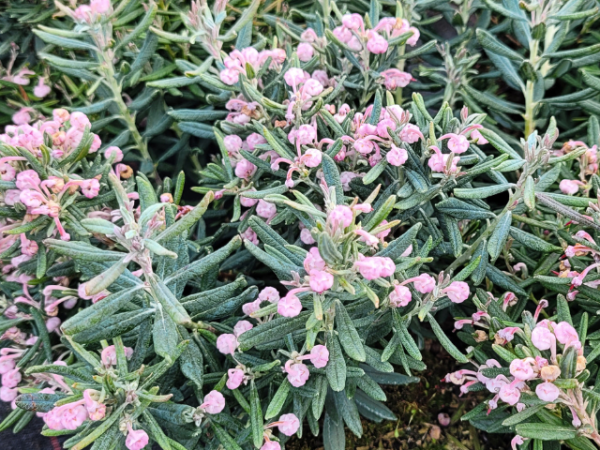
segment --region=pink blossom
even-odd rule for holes
[[[536,377],[536,375],[533,369],[532,364],[534,360],[531,358],[525,358],[524,360],[516,359],[511,362],[510,367],[510,372],[515,378],[519,380],[524,381],[530,380]]]
[[[219,77],[220,79],[224,84],[229,85],[235,85],[239,80],[239,73],[237,70],[231,69],[225,69],[221,71],[220,70]]]
[[[562,180],[559,185],[559,189],[560,189],[562,193],[570,195],[576,194],[578,191],[580,186],[584,186],[585,184],[580,181],[576,180]]]
[[[101,353],[101,360],[103,365],[108,367],[109,366],[118,364],[117,363],[116,350],[114,344],[103,349]],[[128,347],[124,347],[124,351],[126,358],[130,358],[133,354],[133,348]]]
[[[241,159],[243,160],[239,161],[235,168],[235,175],[239,178],[243,179],[248,180],[253,176],[257,169],[255,165],[245,159]]]
[[[20,69],[18,73],[13,77],[12,82],[19,85],[29,85],[30,81],[27,77],[27,75],[33,75],[36,73],[32,71],[25,67],[21,69]]]
[[[388,44],[387,40],[377,33],[372,31],[369,38],[367,42],[367,48],[371,53],[376,54],[382,54],[386,53],[389,44]]]
[[[122,161],[123,159],[123,153],[119,147],[114,146],[110,146],[104,151],[104,155],[106,159],[108,159],[112,161],[112,163],[117,163]]]
[[[300,126],[297,130],[296,134],[294,136],[292,143],[303,145],[308,145],[315,141],[317,136],[316,129],[311,125],[304,124]]]
[[[90,6],[93,12],[98,13],[96,14],[104,15],[112,11],[111,5],[111,1],[109,0],[91,0],[90,2]]]
[[[335,28],[334,27],[333,33],[336,38],[342,42],[345,43],[349,42],[353,35],[349,29],[347,27],[343,26],[339,26]]]
[[[305,153],[300,159],[303,164],[308,167],[312,168],[317,167],[321,164],[322,156],[322,152],[316,149],[308,149]]]
[[[25,107],[23,107],[12,116],[12,118],[13,122],[17,125],[24,125],[29,123],[32,119],[31,112],[35,112],[33,108]]]
[[[461,303],[465,301],[470,295],[470,290],[468,284],[462,281],[456,281],[451,283],[448,287],[442,290],[443,293],[448,296],[453,303]]]
[[[567,322],[563,321],[564,322],[560,322],[553,327],[554,334],[557,341],[566,346],[572,346],[580,349],[581,345],[578,334],[574,327]]]
[[[376,237],[382,240],[388,236],[391,232],[391,228],[388,228],[376,234]],[[387,220],[383,220],[380,224],[379,226],[383,226],[388,224],[388,222]]]
[[[244,379],[244,374],[243,370],[235,368],[237,369],[228,369],[228,379],[225,385],[231,390],[237,389],[242,383]]]
[[[105,417],[106,411],[106,406],[98,401],[100,397],[99,392],[95,391],[91,389],[86,389],[83,394],[84,398],[84,404],[87,411],[91,420],[96,421],[101,420]]]
[[[521,446],[524,442],[524,438],[518,435],[515,435],[511,441],[511,444],[512,450],[517,450],[517,445]]]
[[[435,279],[431,275],[424,273],[412,279],[413,284],[415,288],[419,293],[424,294],[432,292],[436,285]]]
[[[60,108],[53,110],[53,119],[59,123],[63,123],[68,121],[70,117],[70,114],[66,109]]]
[[[359,229],[354,232],[359,236],[360,236],[360,241],[365,243],[370,246],[374,247],[378,245],[379,243],[379,239],[366,231],[362,229]]]
[[[266,440],[260,450],[281,450],[281,447],[279,443],[275,441]]]
[[[264,200],[260,199],[257,204],[256,211],[257,215],[268,220],[274,218],[277,212],[276,205],[268,202]]]
[[[408,305],[412,299],[410,291],[406,286],[396,285],[393,291],[389,294],[390,304],[393,307],[403,307]]]
[[[287,436],[291,436],[297,432],[299,428],[300,423],[297,417],[294,414],[291,413],[280,416],[278,423],[278,427],[280,432]]]
[[[280,300],[280,296],[278,291],[275,288],[271,287],[265,287],[259,294],[258,299],[261,301],[267,301],[271,303],[276,303]]]
[[[560,393],[560,389],[553,384],[548,381],[541,383],[537,386],[535,391],[537,396],[542,400],[548,402],[553,402],[559,397]]]
[[[410,144],[417,142],[419,138],[424,139],[423,135],[417,126],[412,124],[406,124],[404,128],[400,131],[400,136],[401,140]]]
[[[354,149],[359,153],[362,155],[367,155],[372,152],[375,147],[375,146],[372,141],[367,138],[363,138],[361,139],[357,139],[354,143]]]
[[[334,276],[324,271],[316,270],[311,270],[309,274],[310,276],[310,280],[309,282],[311,290],[319,294],[321,294],[330,289],[333,285],[334,280]]]
[[[347,28],[354,31],[364,29],[364,24],[363,19],[360,14],[355,13],[351,14],[347,14],[342,17],[342,24]]]
[[[250,151],[254,151],[257,145],[265,144],[267,142],[265,138],[261,135],[257,133],[251,133],[246,139],[246,143]]]
[[[515,405],[519,401],[521,393],[519,389],[512,383],[508,384],[508,383],[503,385],[500,389],[499,394],[500,399],[510,405]]]
[[[301,230],[300,237],[301,241],[305,244],[310,245],[314,244],[316,242],[312,236],[311,232],[308,228],[304,228]]]
[[[16,175],[16,171],[15,168],[5,161],[4,163],[0,164],[0,176],[3,181],[10,181],[14,180]]]
[[[226,355],[229,354],[233,355],[238,346],[238,342],[236,336],[233,334],[221,334],[217,339],[216,344],[217,348],[221,353]]]
[[[295,387],[299,387],[304,386],[310,375],[308,368],[304,363],[298,363],[293,360],[288,360],[285,365],[285,371],[287,374],[287,378],[291,385]]]
[[[9,388],[13,388],[17,386],[21,380],[22,376],[18,368],[13,368],[15,369],[10,370],[3,374],[1,378],[1,382],[2,386]]]
[[[253,328],[253,324],[246,320],[242,320],[237,322],[233,329],[233,332],[237,339],[237,337],[238,337],[245,332],[248,331]]]
[[[242,140],[239,136],[235,135],[229,135],[225,136],[223,140],[225,148],[228,154],[231,155],[238,152],[242,148],[242,144],[243,144]]]
[[[51,88],[47,85],[45,83],[45,79],[41,76],[38,80],[38,84],[35,86],[33,91],[35,96],[39,98],[43,98],[47,96],[51,91]]]
[[[396,267],[395,263],[394,262],[391,258],[387,257],[379,257],[381,265],[380,273],[380,277],[387,277],[391,276],[395,273]]]
[[[204,401],[200,407],[210,414],[217,414],[221,412],[224,408],[225,404],[225,400],[223,395],[219,391],[213,390],[204,397]]]
[[[15,368],[15,363],[14,359],[4,359],[0,356],[0,375],[2,375],[10,371]]]
[[[304,43],[300,43],[297,48],[297,54],[300,61],[305,62],[309,61],[313,56],[314,54],[314,50],[311,44],[306,42]]]
[[[440,150],[437,146],[431,146],[431,148],[434,152],[429,159],[428,164],[432,171],[442,173],[446,171],[446,167],[451,154],[442,154]],[[458,169],[457,165],[460,159],[457,157],[453,157],[451,162],[450,173],[455,173]]]
[[[471,132],[470,137],[473,141],[474,140],[477,145],[483,145],[488,144],[488,140],[484,138],[482,134],[479,132],[480,131],[476,129]]]
[[[126,446],[129,450],[140,450],[147,446],[149,441],[149,438],[147,434],[144,430],[133,430],[130,424],[127,437],[125,442]]]
[[[240,196],[240,203],[242,206],[250,208],[251,207],[258,203],[259,199],[249,198],[244,196],[244,192]],[[252,192],[256,189],[252,188],[251,190]]]
[[[81,190],[85,197],[90,198],[90,199],[95,197],[99,194],[100,186],[99,181],[93,177],[92,179],[84,180],[80,183]]]
[[[413,77],[409,73],[398,70],[399,69],[391,68],[393,69],[388,69],[380,73],[384,78],[384,84],[387,90],[394,90],[399,87],[406,87],[412,80],[413,82]]]
[[[394,273],[395,269],[395,264],[390,258],[384,257],[366,257],[360,254],[359,260],[355,262],[355,266],[363,277],[368,280],[373,280],[380,277],[387,277]]]
[[[89,128],[92,126],[87,116],[83,113],[76,111],[71,114],[70,119],[70,126],[78,130],[84,131],[86,127]]]
[[[334,230],[340,228],[344,229],[348,227],[352,224],[354,218],[353,213],[351,208],[345,205],[336,205],[332,211],[330,211],[327,218],[331,225]]]
[[[298,297],[292,294],[289,294],[284,297],[278,302],[277,312],[282,316],[287,317],[295,317],[299,314],[302,309],[302,305]]]
[[[312,270],[316,270],[323,271],[326,267],[325,261],[322,258],[317,247],[312,247],[306,255],[303,264],[305,270],[309,274]]]
[[[63,428],[69,430],[74,430],[81,426],[88,417],[87,409],[80,403],[74,403],[72,404],[68,404],[60,407],[61,419],[61,423]]]
[[[411,46],[415,46],[418,41],[420,34],[419,30],[415,27],[410,27],[408,31],[410,31],[414,34],[407,40],[407,45]]]
[[[547,328],[538,324],[532,331],[531,339],[533,344],[537,349],[542,351],[550,349],[556,347],[556,339],[553,333]]]
[[[500,330],[495,334],[499,337],[503,339],[507,342],[509,342],[513,340],[515,333],[521,330],[517,327],[507,327],[505,328]]]
[[[408,154],[406,150],[402,148],[397,147],[392,144],[392,148],[388,152],[386,155],[386,159],[388,163],[394,166],[401,166],[406,162],[408,158]]]
[[[40,185],[41,181],[37,173],[33,170],[29,169],[21,172],[17,175],[16,180],[16,184],[17,188],[21,190],[28,189],[36,189]]]
[[[247,304],[242,305],[242,310],[244,314],[249,315],[253,314],[254,313],[260,309],[260,305],[261,301],[260,299],[253,302],[245,303]]]
[[[8,403],[8,402],[12,402],[18,395],[18,390],[15,386],[15,388],[11,388],[7,386],[2,386],[0,389],[0,400],[1,400]]]
[[[441,140],[448,139],[447,145],[449,150],[455,154],[459,154],[463,153],[468,150],[469,146],[468,139],[463,135],[458,135],[453,133],[449,133],[442,136],[438,139]]]
[[[329,358],[329,352],[327,348],[323,345],[315,345],[312,349],[310,353],[310,359],[313,365],[317,368],[322,368],[326,366],[328,362]]]
[[[296,88],[300,84],[304,82],[308,78],[303,70],[298,68],[290,68],[284,75],[284,79],[287,84],[292,87]]]

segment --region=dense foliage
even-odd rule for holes
[[[163,449],[281,449],[292,435],[321,435],[326,450],[345,449],[345,428],[360,437],[363,418],[377,422],[396,419],[386,402],[385,386],[419,383],[425,339],[435,339],[463,367],[444,378],[462,392],[487,391],[490,398],[461,418],[487,433],[510,433],[513,447],[541,449],[545,440],[584,450],[600,445],[599,323],[600,223],[598,162],[600,97],[598,6],[596,0],[494,1],[336,1],[308,2],[200,0],[166,3],[96,0],[86,4],[18,0],[0,12],[0,117],[6,126],[0,137],[1,236],[0,398],[14,408],[0,428],[21,431],[36,414],[44,418],[44,436],[69,435],[64,448],[138,450],[156,444]]]

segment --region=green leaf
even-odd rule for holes
[[[513,415],[503,421],[503,426],[512,426],[520,423],[536,414],[536,413],[546,406],[544,405],[537,405],[529,407],[524,410]]]
[[[339,342],[336,335],[331,332],[327,336],[327,348],[329,352],[329,361],[326,368],[326,373],[329,384],[334,391],[339,392],[345,390],[347,372],[346,374],[346,365]]]
[[[478,130],[484,138],[488,140],[490,144],[502,153],[507,154],[512,158],[517,160],[521,160],[523,159],[518,152],[511,148],[508,143],[498,135],[494,131],[484,128]]]
[[[428,316],[428,320],[431,326],[434,333],[438,339],[440,343],[453,358],[457,360],[457,362],[464,364],[468,363],[468,358],[458,350],[456,346],[453,344],[437,322],[430,313]]]
[[[475,199],[481,199],[489,197],[506,191],[516,186],[511,183],[506,184],[490,185],[479,188],[455,188],[453,192],[457,198]]]
[[[143,33],[148,30],[154,19],[157,13],[158,9],[156,3],[149,3],[147,11],[145,15],[136,27],[128,34],[119,40],[114,50],[115,52],[121,48],[127,45]]]
[[[261,447],[263,443],[263,418],[259,394],[256,386],[254,380],[251,380],[250,395],[250,405],[251,411],[250,415],[253,440],[254,445],[257,449]]]
[[[232,437],[226,431],[213,421],[211,421],[211,426],[217,438],[225,450],[243,450]]]
[[[493,261],[497,259],[501,253],[504,247],[510,231],[512,220],[512,213],[509,210],[498,219],[496,226],[487,244],[487,250]]]
[[[291,385],[286,377],[281,384],[273,397],[270,402],[265,415],[265,420],[268,420],[279,415],[284,404],[288,397],[291,387]]]
[[[336,301],[336,312],[335,319],[339,340],[346,354],[357,361],[364,362],[366,359],[366,355],[364,347],[360,337],[354,326],[350,317],[343,305],[340,301]]]
[[[546,253],[552,252],[554,251],[561,252],[562,248],[554,245],[534,235],[515,227],[510,227],[510,234],[515,240],[519,242],[525,246],[534,250]]]
[[[535,423],[527,423],[525,424],[518,424],[516,427],[517,434],[525,438],[539,439],[545,441],[556,441],[573,439],[577,437],[577,430],[572,427],[561,426],[549,424]]]
[[[179,337],[177,331],[177,326],[171,317],[171,316],[162,309],[156,312],[153,329],[153,341],[156,354],[165,359],[170,359],[172,354],[174,354],[179,341]]]
[[[344,204],[344,194],[339,172],[338,167],[334,160],[326,154],[322,154],[322,166],[324,178],[325,181],[329,187],[335,187],[336,201],[337,204]]]
[[[525,88],[523,83],[511,61],[507,58],[503,56],[498,55],[494,53],[488,53],[488,56],[494,65],[501,73],[503,77],[508,84],[515,89],[519,90],[524,91]]]
[[[485,50],[493,53],[521,63],[525,59],[521,55],[502,43],[497,37],[486,31],[484,29],[478,28],[476,31],[476,35],[479,42]]]
[[[97,51],[98,49],[93,45],[87,42],[65,37],[60,36],[43,31],[35,29],[32,32],[44,41],[48,43],[56,46],[60,48],[76,50],[88,50]]]
[[[494,214],[484,209],[451,197],[445,200],[439,202],[436,206],[439,211],[452,217],[463,220],[466,219],[472,220],[481,219],[490,219],[495,217]]]
[[[154,240],[158,242],[167,241],[189,230],[203,216],[207,209],[209,204],[214,199],[214,193],[211,191],[204,196],[204,197],[193,210],[189,212],[181,219],[175,222],[165,230],[157,236]]]

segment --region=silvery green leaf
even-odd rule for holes
[[[477,188],[455,188],[453,192],[457,198],[473,199],[481,199],[489,197],[506,191],[514,187],[516,185],[512,184],[496,185],[490,185],[485,187]]]
[[[510,211],[508,211],[499,218],[492,234],[487,244],[487,250],[493,261],[497,259],[501,253],[504,247],[510,231],[510,227],[512,220],[512,215]]]

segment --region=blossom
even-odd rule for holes
[[[316,149],[308,149],[305,153],[299,160],[306,166],[312,168],[317,167],[321,164],[322,156],[322,152]]]
[[[35,96],[39,98],[43,98],[47,96],[51,91],[51,87],[45,84],[45,80],[43,77],[39,77],[38,82],[39,83],[35,86],[33,91]]]
[[[92,389],[86,389],[83,393],[85,407],[89,415],[89,418],[94,421],[102,420],[105,416],[106,412],[106,406],[98,401],[100,397],[99,392]]]
[[[305,244],[310,245],[314,244],[316,242],[314,238],[312,236],[311,231],[307,228],[303,228],[300,233],[300,237],[301,241]]]
[[[473,141],[474,140],[477,145],[484,145],[488,143],[488,140],[484,138],[482,134],[476,129],[475,129],[471,132],[470,137]]]
[[[386,155],[386,159],[388,163],[394,166],[400,166],[404,164],[408,158],[408,154],[406,150],[393,145]]]
[[[342,17],[342,23],[347,29],[352,30],[359,30],[364,29],[364,24],[363,19],[360,14],[354,13],[352,14],[347,14]]]
[[[423,294],[429,293],[434,289],[436,284],[435,280],[431,275],[424,273],[412,279],[413,285],[417,291]]]
[[[390,305],[394,307],[403,307],[408,305],[412,299],[412,296],[409,289],[406,286],[396,285],[393,290],[389,295]]]
[[[428,165],[433,172],[437,172],[442,173],[446,171],[448,161],[452,154],[442,154],[440,149],[436,146],[429,147],[434,151],[429,160]],[[451,161],[450,173],[454,173],[458,170],[457,165],[460,159],[461,158],[455,157]]]
[[[266,440],[264,444],[262,446],[260,450],[281,450],[281,447],[279,443],[275,441]]]
[[[253,324],[246,320],[242,320],[237,322],[233,329],[234,335],[237,337],[253,328]]]
[[[257,167],[248,160],[243,159],[235,166],[235,175],[239,178],[243,179],[248,180],[253,176],[257,169]]]
[[[323,345],[315,345],[312,349],[310,353],[310,359],[313,365],[317,368],[322,368],[326,366],[328,362],[329,358],[329,352],[327,348]]]
[[[380,75],[384,77],[384,84],[387,90],[393,90],[399,87],[406,87],[410,82],[414,80],[412,76],[409,73],[401,71],[398,69],[392,68],[381,72]]]
[[[60,407],[61,420],[62,428],[69,430],[74,430],[81,426],[86,419],[88,418],[88,414],[86,408],[82,404],[78,403],[71,403]]]
[[[574,327],[567,322],[563,321],[564,322],[560,322],[553,327],[554,334],[558,342],[566,346],[572,346],[580,349],[581,345],[578,334]]]
[[[456,281],[451,283],[448,287],[442,290],[443,293],[448,296],[453,303],[461,303],[465,301],[470,295],[470,290],[468,284],[462,281]]]
[[[297,296],[287,293],[289,294],[285,296],[278,302],[277,313],[285,317],[295,317],[299,314],[302,309],[302,305],[300,301]]]
[[[517,379],[522,381],[526,381],[535,378],[536,374],[535,374],[532,366],[533,358],[526,358],[524,359],[516,359],[511,362],[510,367],[510,373]]]
[[[321,294],[326,291],[330,289],[333,285],[334,281],[334,276],[324,271],[312,269],[309,273],[310,280],[309,283],[311,289],[315,292]]]
[[[546,381],[541,383],[536,387],[535,391],[537,396],[542,400],[548,402],[553,402],[559,397],[560,393],[560,389],[552,383]]]
[[[229,354],[233,355],[238,346],[238,342],[236,336],[233,334],[221,334],[217,339],[216,344],[217,348],[221,353],[226,355]]]
[[[279,421],[278,427],[280,432],[287,436],[291,436],[297,432],[299,428],[300,423],[297,417],[294,414],[291,413],[280,416]]]
[[[239,152],[242,148],[243,143],[241,138],[236,135],[228,135],[223,138],[223,142],[226,150],[229,155]]]
[[[296,68],[289,68],[284,75],[284,79],[287,84],[292,87],[296,88],[300,84],[304,82],[308,77],[302,69]]]
[[[519,389],[513,383],[507,384],[502,385],[500,389],[499,394],[500,399],[510,405],[515,405],[519,401],[521,393]]]
[[[90,198],[90,199],[95,197],[99,194],[100,186],[99,181],[94,178],[87,180],[83,180],[80,185],[81,190],[85,197]]]
[[[395,270],[395,264],[389,257],[366,257],[360,254],[360,259],[355,262],[355,266],[363,277],[368,280],[373,280],[380,277],[390,276]]]
[[[104,154],[105,158],[111,160],[112,163],[116,163],[122,161],[123,157],[123,153],[121,149],[119,147],[113,146],[109,146],[109,147],[105,149]]]
[[[2,374],[1,381],[2,386],[9,388],[13,388],[18,385],[22,378],[19,368],[14,368]]]
[[[313,270],[317,270],[321,271],[325,269],[326,267],[325,261],[322,258],[317,247],[312,247],[306,255],[303,264],[305,270],[309,273]]]
[[[537,349],[542,351],[550,349],[556,346],[556,339],[553,333],[549,329],[538,324],[532,331],[531,339],[533,344]]]
[[[271,287],[265,287],[259,294],[258,299],[261,301],[267,301],[271,303],[275,303],[279,301],[280,297],[279,293],[275,288]]]
[[[440,137],[439,140],[449,139],[447,145],[449,150],[454,153],[459,154],[463,153],[468,150],[469,146],[468,139],[463,135],[458,135],[453,133],[449,133]]]
[[[576,194],[578,191],[580,186],[585,186],[585,184],[580,181],[576,180],[562,180],[559,185],[559,189],[560,189],[562,193],[570,195]]]
[[[225,400],[223,395],[219,391],[213,390],[204,397],[203,403],[199,407],[203,409],[208,413],[211,414],[217,414],[221,412],[224,408],[225,404]]]
[[[517,450],[517,445],[522,445],[524,442],[524,438],[518,435],[515,435],[511,441],[511,444],[512,450]]]
[[[388,44],[387,40],[377,33],[375,32],[369,32],[370,36],[367,42],[367,48],[371,53],[376,54],[381,54],[386,53],[389,44]]]
[[[300,43],[297,48],[297,54],[300,61],[305,62],[309,61],[313,56],[314,54],[314,50],[311,44],[309,43]]]
[[[345,205],[336,205],[333,210],[330,211],[327,218],[333,229],[336,229],[340,228],[344,229],[350,226],[354,219],[353,212],[351,208]]]
[[[256,209],[256,214],[260,217],[264,218],[268,220],[272,219],[277,213],[277,208],[275,204],[268,202],[264,200],[260,199],[258,202]]]
[[[284,369],[287,374],[287,378],[291,385],[295,387],[299,387],[304,386],[310,375],[308,368],[305,364],[296,362],[292,360],[288,360],[285,365],[285,369]]]
[[[410,144],[417,142],[419,138],[424,139],[423,135],[417,126],[412,124],[406,124],[400,133],[401,140]]]
[[[126,447],[130,450],[140,450],[147,446],[149,441],[149,438],[147,434],[144,430],[133,430],[130,424],[129,429],[127,437],[125,443]]]
[[[12,117],[13,122],[17,125],[23,125],[27,124],[31,122],[33,118],[32,119],[31,113],[34,112],[34,108],[24,107],[18,110]]]
[[[509,342],[513,340],[514,336],[514,334],[520,330],[518,327],[507,327],[505,328],[500,330],[495,334],[499,337],[507,342]]]
[[[237,389],[242,383],[244,379],[244,374],[243,370],[235,368],[237,369],[228,369],[228,379],[226,383],[227,388],[231,390]]]
[[[0,389],[0,400],[4,401],[5,402],[12,402],[18,395],[18,390],[15,386],[15,388],[10,388],[6,386],[2,386]]]

